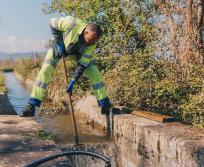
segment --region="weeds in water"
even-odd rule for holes
[[[53,135],[51,133],[47,132],[43,131],[45,130],[40,130],[37,134],[40,139],[45,140],[53,140]]]

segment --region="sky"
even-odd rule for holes
[[[49,26],[49,22],[50,18],[57,16],[59,14],[45,15],[42,11],[42,3],[48,3],[52,0],[0,0],[0,52],[12,53],[21,52],[19,53],[26,52],[36,52],[45,51],[45,43],[51,38],[51,34]]]

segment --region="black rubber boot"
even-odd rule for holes
[[[112,114],[118,115],[116,114],[122,114],[122,112],[120,108],[113,107],[112,110]]]
[[[29,104],[25,107],[27,108],[21,112],[23,113],[19,116],[24,117],[31,117],[35,116],[35,106],[34,105]]]
[[[101,114],[104,115],[109,115],[110,114],[110,110],[112,106],[113,105],[109,104],[107,105],[102,107],[101,110]]]

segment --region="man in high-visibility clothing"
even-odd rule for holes
[[[103,82],[102,81],[102,77],[98,69],[94,63],[94,59],[92,55],[95,49],[95,44],[99,39],[102,33],[99,25],[93,24],[87,24],[81,20],[75,17],[67,16],[68,17],[55,18],[51,19],[50,24],[51,30],[54,37],[54,44],[53,48],[49,50],[46,56],[42,67],[37,77],[29,100],[26,109],[22,112],[21,116],[30,117],[35,115],[35,111],[36,107],[40,107],[41,102],[44,96],[49,82],[56,67],[56,66],[63,55],[74,59],[77,63],[76,69],[72,78],[67,88],[67,93],[72,93],[75,82],[79,79],[83,72],[89,79],[92,85],[94,93],[97,99],[98,103],[101,108],[102,114],[108,114],[111,107],[111,104],[106,94]]]

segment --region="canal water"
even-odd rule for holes
[[[6,72],[4,74],[6,78],[6,84],[8,89],[8,93],[7,95],[9,99],[10,102],[14,108],[17,113],[20,114],[22,110],[26,105],[27,102],[29,98],[29,92],[25,89],[27,88],[18,81],[20,80],[17,80],[13,72]]]
[[[42,116],[38,117],[35,117],[36,121],[38,121],[46,132],[48,132],[52,134],[55,142],[61,144],[75,143],[74,142],[74,135],[72,126],[71,115],[69,114],[59,114],[52,118],[47,115]],[[23,109],[27,104],[27,102],[29,98],[29,93],[25,85],[24,85],[16,78],[14,73],[10,72],[8,73],[4,73],[6,78],[6,82],[8,89],[8,97],[10,102],[13,106],[17,113],[20,114]],[[107,137],[105,131],[94,128],[87,124],[85,120],[80,117],[76,116],[78,132],[79,134],[79,139],[80,143],[97,143],[110,141],[110,138]]]

